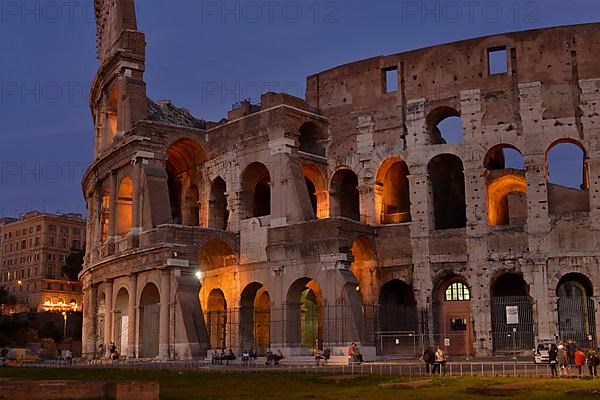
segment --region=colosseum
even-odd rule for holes
[[[90,356],[113,341],[125,358],[203,359],[211,349],[280,349],[289,357],[303,357],[326,344],[339,356],[354,341],[370,359],[381,356],[414,357],[424,346],[443,345],[455,356],[485,356],[529,352],[540,338],[571,338],[584,345],[596,341],[600,292],[600,234],[600,176],[600,24],[568,26],[490,36],[354,62],[308,76],[304,100],[282,93],[263,93],[260,103],[240,102],[219,122],[204,121],[167,101],[154,102],[145,95],[145,35],[138,31],[133,0],[95,0],[99,67],[89,99],[95,124],[94,159],[82,180],[88,211],[86,266],[80,276],[84,290],[83,352]],[[551,161],[560,147],[578,171],[571,186],[553,182]]]

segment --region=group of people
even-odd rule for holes
[[[65,365],[72,365],[73,355],[71,350],[72,349],[66,348],[61,351],[60,349],[57,350],[59,362],[63,361]]]
[[[315,353],[315,357],[316,365],[319,366],[321,361],[322,361],[324,365],[326,365],[331,356],[331,350],[326,346],[324,346],[322,351],[318,351]]]
[[[569,376],[571,371],[576,370],[578,375],[581,377],[583,376],[584,367],[587,365],[589,376],[596,377],[598,368],[600,364],[600,353],[594,347],[590,347],[586,352],[580,347],[576,346],[574,340],[569,339],[566,344],[561,341],[558,345],[552,344],[548,352],[549,356],[549,360],[552,376]]]
[[[255,364],[258,357],[258,356],[255,349],[251,348],[250,350],[244,349],[241,358],[242,364],[245,365],[251,364],[253,365]]]
[[[440,347],[442,346],[438,346],[435,352],[429,347],[425,349],[422,358],[425,364],[427,374],[435,374],[439,373],[445,375],[446,371],[447,355],[445,351]]]
[[[351,362],[354,363],[360,363],[364,362],[363,356],[360,351],[356,343],[353,342],[350,346],[348,350],[348,356]]]
[[[231,348],[227,351],[224,349],[219,350],[221,351],[215,350],[212,353],[211,363],[214,364],[223,364],[224,360],[228,366],[229,362],[234,360],[237,358],[236,357]]]
[[[111,360],[119,360],[120,356],[120,354],[117,347],[114,342],[111,342],[108,347],[108,358]],[[98,347],[98,352],[99,358],[104,358],[105,356],[105,348],[104,346],[101,342]]]

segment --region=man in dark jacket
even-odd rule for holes
[[[429,375],[431,371],[431,366],[432,366],[435,360],[435,354],[432,349],[428,347],[429,348],[426,348],[422,356],[422,360],[424,361],[426,367],[426,371]]]

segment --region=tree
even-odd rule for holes
[[[0,286],[0,304],[3,305],[7,305],[11,306],[16,304],[18,302],[17,301],[16,297],[12,294],[10,294],[8,289],[4,286]]]
[[[66,259],[64,263],[61,268],[62,273],[71,281],[77,281],[79,273],[83,270],[84,257],[85,253],[81,250],[74,249],[71,253]]]

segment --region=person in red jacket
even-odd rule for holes
[[[577,368],[579,376],[581,377],[582,375],[582,369],[585,364],[586,359],[586,355],[585,354],[581,349],[582,348],[577,348],[575,352],[574,357],[575,364]]]

